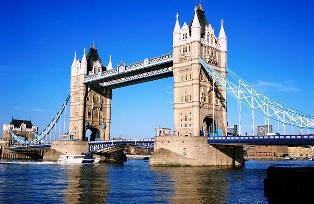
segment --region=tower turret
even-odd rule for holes
[[[201,37],[201,28],[197,13],[197,7],[195,7],[195,10],[193,19],[191,29],[191,35],[192,41],[200,41]]]
[[[179,22],[178,17],[179,19],[179,15],[177,12],[176,17],[176,21],[173,33],[173,46],[175,46],[179,45],[181,31]]]
[[[76,63],[77,61],[76,56],[76,52],[74,53],[74,57],[71,67],[71,76],[76,75]]]
[[[112,70],[113,69],[112,64],[112,58],[110,54],[109,60],[108,67],[107,65],[107,70]]]
[[[225,51],[226,53],[227,49],[227,38],[224,30],[224,26],[223,25],[224,22],[221,18],[221,26],[218,38],[218,41],[220,45],[220,49],[221,51]]]
[[[81,63],[81,66],[80,73],[85,74],[87,74],[87,63],[86,54],[86,50],[84,47],[84,51]]]

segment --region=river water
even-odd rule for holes
[[[148,161],[140,160],[130,160],[123,164],[110,164],[102,163],[94,165],[93,164],[79,165],[65,165],[49,162],[6,162],[2,161],[0,164],[0,203],[181,203],[264,203],[268,203],[268,199],[264,197],[263,185],[263,181],[266,176],[267,167],[272,164],[285,164],[290,163],[307,165],[312,163],[312,161],[257,161],[251,160],[246,162],[245,167],[240,169],[209,167],[150,167]]]

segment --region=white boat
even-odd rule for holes
[[[59,159],[58,158],[58,163],[65,164],[81,164],[88,163],[92,164],[99,163],[101,159],[97,157],[95,158],[93,158],[93,156],[89,154],[84,154],[80,155],[61,155]]]
[[[290,156],[286,156],[285,155],[284,160],[292,160],[294,159]]]

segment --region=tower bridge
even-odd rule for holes
[[[314,129],[314,116],[303,113],[274,100],[257,90],[239,77],[227,67],[227,36],[224,29],[224,23],[221,19],[219,33],[217,37],[214,28],[208,23],[203,6],[199,4],[195,7],[193,17],[189,24],[185,23],[180,26],[179,17],[177,13],[173,33],[173,52],[168,54],[127,65],[122,63],[115,68],[112,66],[111,55],[108,65],[104,66],[94,43],[88,53],[84,50],[82,59],[78,60],[75,52],[71,68],[70,97],[69,134],[81,146],[86,139],[86,130],[91,132],[88,150],[93,152],[100,151],[116,146],[128,144],[154,147],[154,154],[149,161],[151,165],[226,165],[243,165],[243,144],[308,144],[312,144],[314,140],[312,135],[299,136],[293,135],[261,137],[256,137],[253,130],[252,136],[242,137],[237,136],[227,137],[227,93],[236,98],[240,108],[242,103],[246,105],[252,110],[252,122],[254,127],[254,115],[255,111],[264,115],[269,123],[270,118],[276,120],[285,126],[289,125],[310,129]],[[117,88],[159,79],[173,76],[173,87],[174,131],[172,136],[160,136],[146,141],[132,140],[114,141],[110,139],[112,90]],[[57,147],[58,151],[65,151],[64,147]],[[39,136],[41,141],[46,133]],[[76,143],[68,143],[67,148]],[[49,126],[50,131],[53,126]]]

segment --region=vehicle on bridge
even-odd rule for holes
[[[267,136],[277,136],[281,134],[277,133],[274,133],[270,132],[265,135]]]

